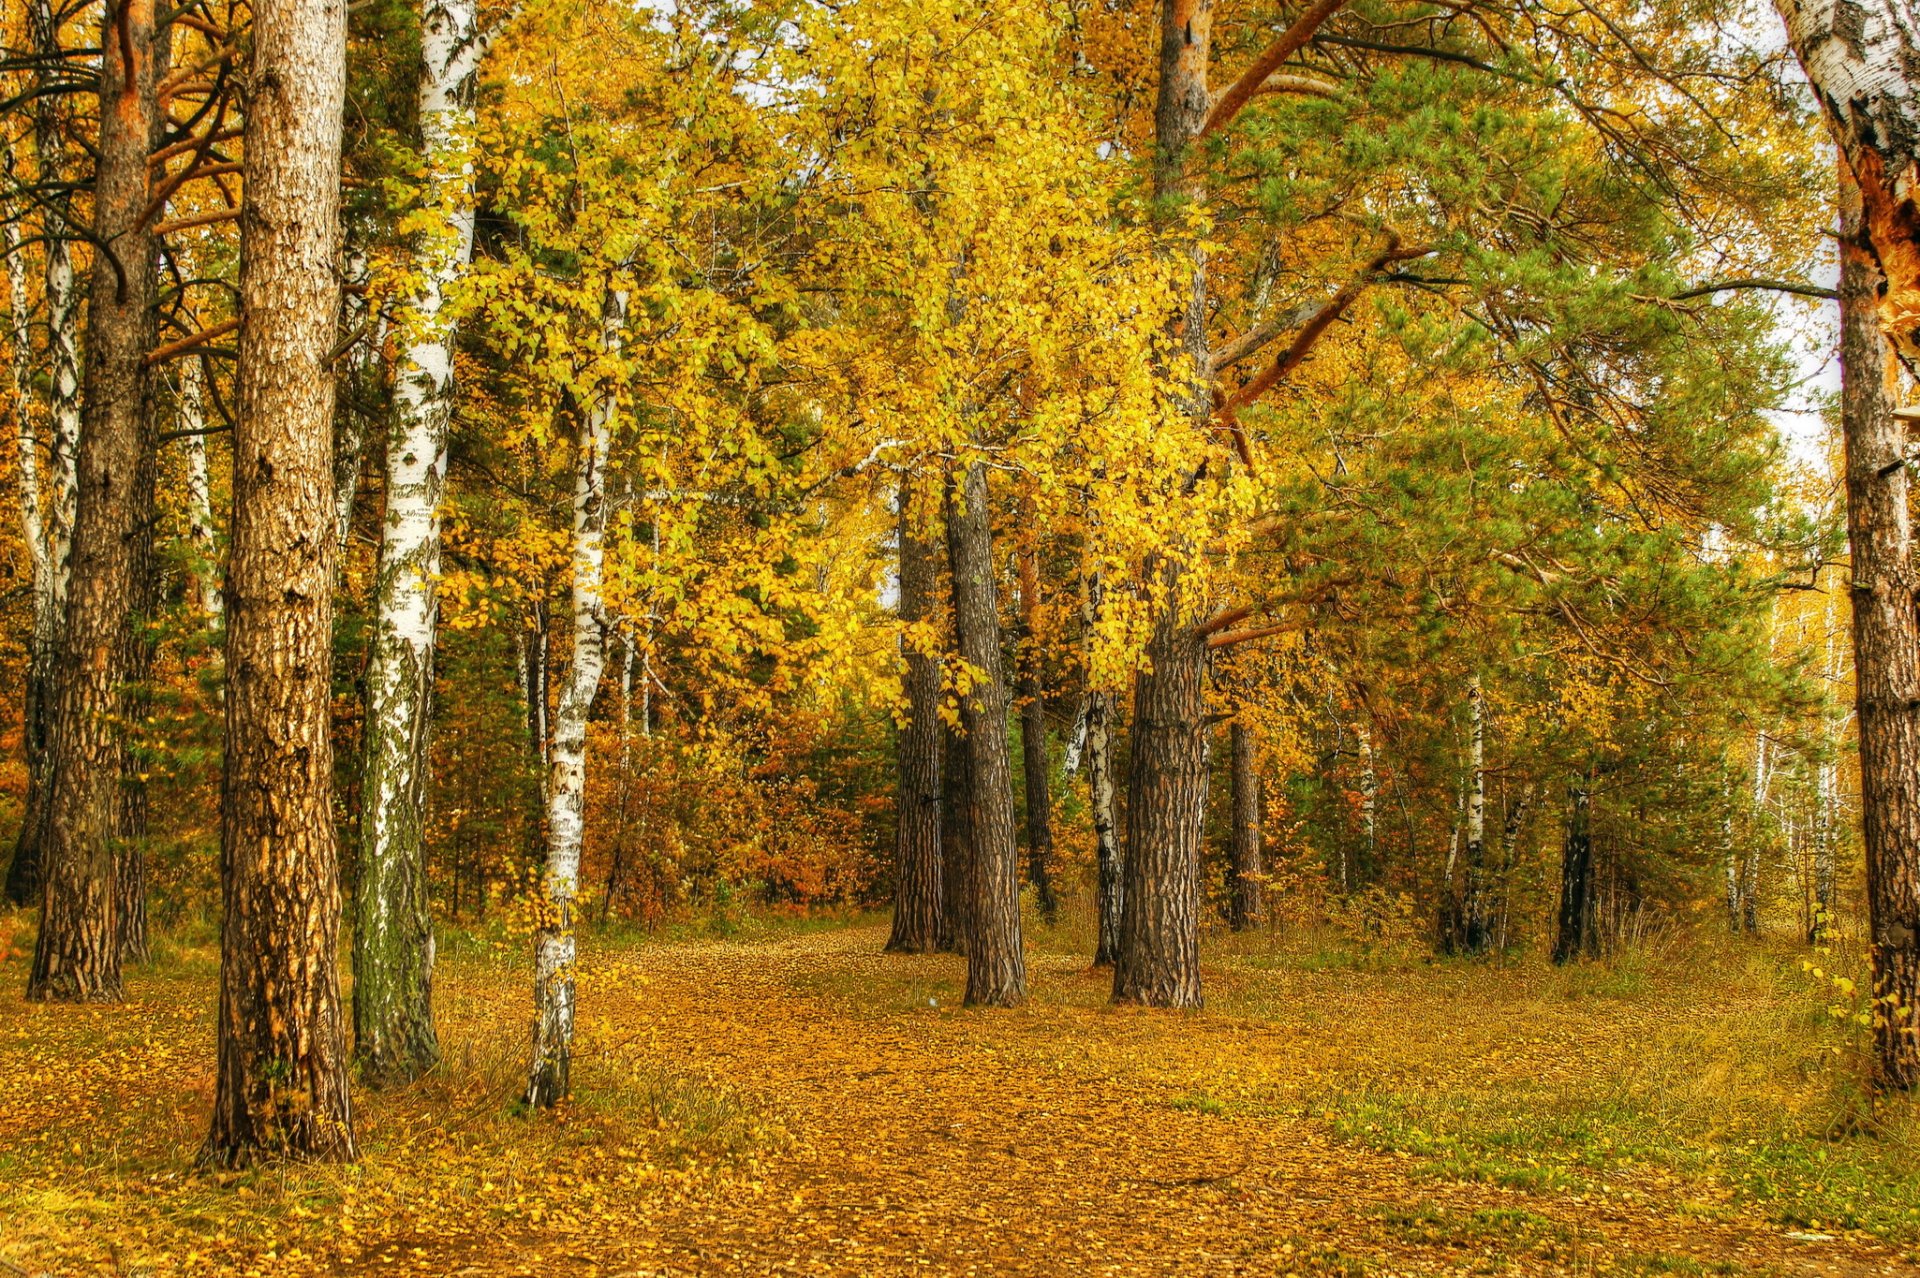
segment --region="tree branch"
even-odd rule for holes
[[[1760,290],[1781,292],[1824,300],[1838,300],[1838,291],[1832,288],[1763,278],[1744,277],[1698,286],[1673,294],[1665,300],[1681,301],[1725,291],[1740,290]]]
[[[143,367],[151,367],[188,353],[205,344],[240,328],[242,321],[236,317],[151,351],[143,361]]]
[[[1196,140],[1203,140],[1227,126],[1285,61],[1312,39],[1320,27],[1346,4],[1348,0],[1314,0],[1310,7],[1281,34],[1232,85],[1216,98]]]

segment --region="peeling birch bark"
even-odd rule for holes
[[[577,452],[573,514],[573,650],[554,717],[547,805],[548,845],[540,925],[535,936],[535,1013],[532,1069],[524,1100],[532,1107],[550,1107],[570,1094],[570,1053],[574,1022],[576,944],[573,917],[584,831],[588,717],[605,664],[604,579],[605,475],[618,400],[617,388],[609,384],[582,418]],[[610,289],[603,310],[603,340],[611,353],[618,353],[627,305],[626,293]]]
[[[393,415],[386,446],[386,506],[376,579],[362,778],[362,839],[355,935],[355,1054],[363,1076],[375,1083],[403,1082],[432,1067],[439,1054],[432,1016],[433,935],[425,855],[425,809],[448,435],[453,407],[456,322],[449,296],[471,260],[475,219],[469,144],[474,125],[473,97],[476,63],[483,49],[474,0],[428,0],[422,18],[423,73],[418,95],[431,226],[420,234],[416,249],[418,286],[401,319],[404,342],[394,381]]]
[[[1920,354],[1920,132],[1920,24],[1911,0],[1774,0],[1792,46],[1859,188],[1862,236],[1886,281],[1878,311],[1884,333],[1905,356]]]

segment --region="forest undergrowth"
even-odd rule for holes
[[[1874,1109],[1857,1090],[1853,1035],[1797,949],[1656,937],[1601,963],[1559,971],[1531,958],[1493,965],[1426,961],[1411,946],[1324,933],[1219,937],[1207,951],[1208,1010],[1187,1014],[1108,1008],[1108,975],[1087,969],[1079,925],[1032,929],[1033,1002],[1014,1012],[964,1011],[961,960],[879,954],[885,930],[863,919],[827,927],[734,918],[719,926],[589,939],[582,962],[575,1099],[551,1117],[523,1112],[525,957],[509,932],[447,936],[437,984],[444,1066],[403,1091],[357,1094],[361,1161],[213,1174],[194,1167],[208,1119],[216,949],[183,931],[131,980],[125,1006],[0,1005],[0,1269],[10,1274],[599,1273],[1862,1274],[1920,1272],[1920,1131],[1902,1106]],[[0,915],[0,983],[23,984],[26,915]]]

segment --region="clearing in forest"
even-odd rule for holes
[[[1034,1001],[1018,1011],[963,1011],[959,959],[880,955],[884,928],[857,926],[743,937],[590,943],[582,964],[577,1099],[555,1117],[516,1113],[527,1041],[525,962],[517,946],[450,943],[439,987],[445,1068],[398,1094],[357,1094],[362,1162],[212,1176],[193,1169],[211,1103],[213,950],[178,947],[132,979],[125,1007],[27,1005],[18,943],[0,963],[0,1077],[0,1267],[9,1273],[830,1274],[1871,1274],[1919,1272],[1920,1174],[1901,1115],[1865,1119],[1847,1084],[1847,1050],[1789,953],[1668,951],[1570,971],[1400,962],[1396,955],[1242,938],[1208,951],[1208,1010],[1181,1015],[1107,1007],[1107,978],[1044,931],[1031,957]]]

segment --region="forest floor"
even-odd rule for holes
[[[881,955],[885,929],[869,925],[589,942],[582,962],[575,1102],[555,1117],[517,1112],[530,997],[518,945],[449,938],[438,985],[444,1069],[401,1092],[357,1097],[361,1162],[212,1175],[194,1169],[211,1099],[213,949],[174,942],[115,1008],[25,1004],[24,916],[0,916],[0,1271],[12,1274],[1657,1274],[1920,1274],[1920,1162],[1910,1115],[1866,1116],[1852,1088],[1848,1040],[1787,948],[1718,951],[1679,946],[1561,973],[1541,964],[1431,963],[1303,942],[1222,938],[1208,952],[1209,1009],[1186,1015],[1106,1007],[1107,977],[1067,949],[1078,937],[1040,934],[1029,956],[1034,1001],[1016,1012],[961,1010],[959,959]]]

